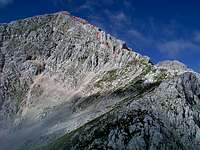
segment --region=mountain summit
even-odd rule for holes
[[[168,61],[155,65],[151,63],[148,57],[140,55],[133,50],[127,47],[125,43],[106,33],[99,28],[82,19],[73,16],[66,12],[60,12],[54,14],[38,16],[0,25],[0,144],[2,150],[7,149],[17,150],[26,149],[50,149],[54,150],[61,149],[132,149],[200,149],[200,142],[200,75],[194,72],[181,63],[176,61]]]

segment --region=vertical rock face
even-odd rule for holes
[[[0,143],[2,149],[199,149],[200,131],[199,133],[200,118],[199,120],[200,79],[199,74],[186,69],[184,65],[178,62],[173,62],[167,61],[155,66],[149,62],[149,58],[140,55],[128,48],[125,43],[104,32],[82,19],[72,16],[66,12],[55,13],[55,14],[39,16],[0,25]]]

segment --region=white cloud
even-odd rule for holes
[[[123,13],[125,12],[121,12],[117,13],[117,14],[112,16],[114,20],[115,19],[117,21],[127,21],[127,16]]]
[[[125,13],[125,12],[121,10],[117,11],[112,11],[108,9],[105,9],[103,12],[106,17],[107,21],[111,27],[117,29],[115,30],[121,29],[119,30],[123,30],[124,27],[129,27],[128,24],[131,24],[131,20],[130,16]],[[127,30],[127,29],[128,28],[124,29]]]
[[[76,12],[82,11],[86,11],[92,13],[92,15],[95,15],[95,7],[99,6],[102,4],[98,2],[93,0],[87,0],[87,1],[81,4],[75,11]]]
[[[92,11],[92,9],[93,11],[92,6],[94,4],[89,1],[87,1],[87,2],[79,6],[80,7],[76,10],[77,12],[83,10],[87,10]]]
[[[13,0],[0,0],[0,7],[3,7],[13,2]]]
[[[134,29],[130,29],[132,30],[129,30],[127,34],[129,34],[139,40],[146,41],[147,40],[142,33]]]
[[[179,53],[187,50],[188,51],[193,50],[198,48],[199,46],[195,44],[191,41],[181,40],[175,40],[173,41],[168,41],[161,43],[158,44],[157,47],[160,51],[166,54],[171,57],[174,57],[178,55]]]

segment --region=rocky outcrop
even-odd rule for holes
[[[170,74],[177,75],[179,75],[185,72],[192,72],[192,69],[190,69],[184,64],[180,62],[175,60],[171,61],[167,60],[168,61],[163,61],[158,63],[156,66],[161,69],[168,70],[169,73],[170,71]]]
[[[70,133],[58,139],[52,144],[48,145],[47,149],[98,149],[199,149],[199,99],[200,79],[198,74],[188,72],[179,76],[164,81],[150,89],[142,93],[135,97],[130,96],[124,103],[121,103],[108,113],[92,121]],[[130,88],[137,87],[136,83]]]
[[[0,25],[0,143],[2,149],[199,149],[199,108],[200,90],[199,92],[200,79],[199,74],[188,69],[181,63],[174,61],[173,62],[167,61],[154,66],[150,61],[148,57],[144,57],[127,47],[125,43],[104,32],[82,19],[72,16],[66,12],[61,12],[49,15],[38,16]]]

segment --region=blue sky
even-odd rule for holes
[[[176,59],[184,63],[196,71],[200,72],[200,1],[196,0],[130,0],[0,0],[0,22],[2,23],[33,16],[65,10],[69,11],[73,15],[81,17],[98,26],[107,32],[126,42],[129,47],[138,52],[144,55],[150,56],[152,61],[156,63],[163,60],[169,59],[173,60]]]

